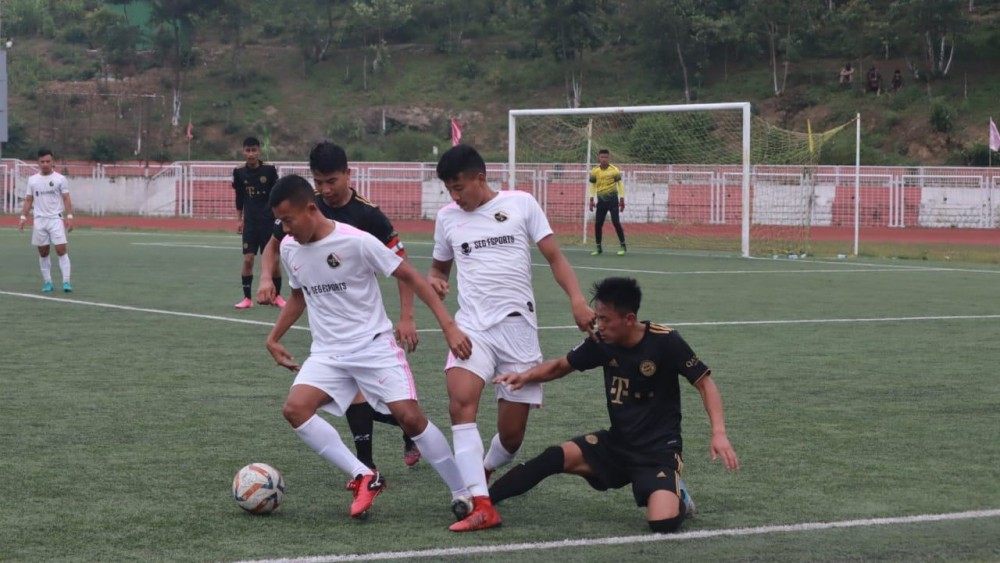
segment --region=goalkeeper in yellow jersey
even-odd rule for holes
[[[589,210],[596,211],[595,220],[595,232],[596,250],[591,254],[595,256],[602,254],[602,238],[604,221],[609,211],[620,243],[620,248],[617,253],[621,257],[627,252],[624,233],[620,220],[619,212],[624,210],[625,206],[624,189],[620,168],[610,164],[610,154],[608,149],[601,149],[598,154],[599,165],[591,169],[589,177]]]

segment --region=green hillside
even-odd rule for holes
[[[987,126],[1000,85],[1000,30],[997,3],[938,1],[959,18],[941,36],[948,53],[947,73],[933,67],[896,27],[893,41],[862,40],[852,35],[858,2],[820,2],[826,10],[806,13],[810,25],[798,25],[792,14],[767,14],[765,9],[794,2],[767,3],[656,1],[615,3],[378,0],[359,2],[277,0],[264,6],[225,1],[51,2],[13,0],[5,3],[4,35],[15,41],[9,50],[10,138],[3,155],[29,159],[38,145],[51,145],[63,159],[110,160],[238,159],[241,138],[251,134],[265,139],[271,160],[303,160],[311,142],[324,137],[343,143],[354,160],[433,160],[433,148],[449,145],[449,117],[462,123],[464,138],[495,160],[505,157],[509,108],[568,107],[571,81],[578,81],[581,107],[750,100],[758,115],[785,129],[823,131],[862,115],[864,164],[987,164]],[[876,95],[863,92],[864,71],[875,64],[880,69],[886,89],[893,69],[902,69],[905,81],[899,93]],[[826,146],[823,161],[853,164],[853,141]],[[903,9],[907,0],[866,2],[862,16]],[[852,87],[838,85],[838,71],[848,59],[857,70]],[[778,25],[774,65],[770,53],[770,24]],[[171,123],[177,88],[180,102],[177,123]],[[885,34],[885,28],[863,29],[859,35]],[[656,23],[653,10],[675,15]],[[588,33],[567,38],[581,24]],[[407,12],[393,21],[391,8]]]

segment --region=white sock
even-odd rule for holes
[[[322,457],[353,477],[360,475],[369,475],[374,473],[362,463],[344,444],[338,433],[332,425],[320,416],[314,414],[310,419],[294,430],[297,436]]]
[[[446,438],[435,424],[428,420],[427,428],[420,435],[411,437],[420,450],[422,458],[428,462],[439,474],[451,491],[453,498],[470,496]]]
[[[495,434],[492,439],[490,448],[485,457],[484,462],[484,467],[491,470],[497,469],[511,462],[516,456],[520,449],[512,453],[507,451],[503,446],[500,440],[499,434]]]
[[[43,257],[40,256],[39,259],[41,274],[45,283],[51,283],[51,262],[49,256]]]
[[[483,444],[476,423],[467,423],[452,426],[452,432],[455,451],[455,460],[464,482],[473,496],[488,496],[488,492],[483,465]]]
[[[71,264],[70,259],[68,253],[61,256],[58,256],[58,260],[60,269],[62,276],[63,282],[70,282],[71,278]]]

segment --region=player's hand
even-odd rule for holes
[[[244,221],[242,220],[238,220],[236,230],[237,234],[242,234],[244,230]]]
[[[496,385],[505,385],[509,390],[514,391],[521,389],[527,382],[526,377],[524,373],[505,373],[494,378],[492,382]]]
[[[73,224],[74,220],[69,218],[64,217],[63,219],[65,227],[68,233],[73,231]]]
[[[619,201],[619,205],[620,211],[622,211],[623,212],[625,208],[625,201],[624,199],[620,199]]]
[[[458,358],[464,360],[468,359],[471,355],[472,349],[472,343],[468,336],[453,322],[450,326],[444,329],[444,334],[450,350],[453,355]]]
[[[442,301],[445,299],[449,292],[449,285],[447,281],[437,278],[429,278],[428,280],[431,286],[437,294]]]
[[[589,203],[589,209],[592,213],[595,209],[595,202],[594,198],[590,198]]]
[[[726,435],[721,434],[712,436],[710,447],[710,457],[713,462],[719,457],[726,469],[730,471],[737,471],[739,468],[739,460]]]
[[[419,339],[414,320],[410,319],[404,320],[402,319],[397,322],[394,334],[397,343],[403,347],[409,354],[415,351],[419,342]]]
[[[19,219],[19,226],[18,228],[22,233],[27,223],[27,219],[25,218],[21,218],[23,219]]]
[[[276,362],[279,365],[293,371],[298,371],[300,367],[294,360],[293,356],[289,353],[285,347],[278,342],[268,341],[266,345],[269,352]]]
[[[584,301],[582,300],[572,304],[572,309],[574,320],[580,331],[588,333],[591,339],[595,338],[593,327],[596,319],[596,315],[592,308]]]
[[[263,276],[258,285],[258,289],[256,295],[257,304],[272,304],[276,296],[276,289],[274,283],[270,278]]]

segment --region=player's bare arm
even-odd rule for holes
[[[280,342],[280,340],[300,317],[305,310],[306,305],[302,289],[292,289],[286,305],[281,311],[266,341],[266,347],[277,364],[296,372],[300,366],[294,362],[294,358]]]
[[[400,317],[395,327],[394,334],[396,341],[408,352],[412,352],[416,350],[419,340],[414,317],[414,305],[415,301],[413,288],[409,285],[397,279],[398,288],[400,300]],[[405,250],[400,250],[398,254],[403,258],[404,262],[409,262]]]
[[[64,204],[64,222],[67,232],[71,232],[73,229],[73,208],[71,199],[69,193],[63,193],[62,197]]]
[[[537,242],[537,246],[550,265],[554,278],[569,298],[575,322],[580,330],[587,333],[593,338],[593,325],[595,318],[595,314],[593,310],[588,304],[580,290],[578,281],[574,271],[559,248],[554,235],[550,235]]]
[[[507,385],[511,390],[515,390],[521,389],[526,383],[541,383],[554,380],[563,377],[573,371],[572,367],[564,357],[558,359],[546,361],[524,372],[516,373],[507,373],[498,376],[493,379],[493,383]]]
[[[728,438],[725,425],[723,404],[719,390],[710,376],[706,374],[694,384],[700,393],[710,421],[712,435],[711,438],[710,451],[711,461],[720,458],[727,470],[734,471],[739,470],[739,460]]]
[[[33,195],[29,194],[25,197],[19,221],[19,231],[23,231],[25,226],[27,222],[27,216],[31,209],[33,202]]]
[[[261,304],[271,304],[276,296],[276,289],[273,282],[273,278],[279,270],[279,265],[280,241],[272,236],[265,247],[261,257],[261,270],[260,279],[256,296],[257,302]]]
[[[449,278],[453,263],[453,260],[442,261],[434,259],[428,274],[428,281],[441,300],[445,299],[449,292]]]
[[[471,356],[472,346],[471,339],[460,329],[443,304],[438,293],[434,290],[429,281],[419,274],[412,265],[404,261],[396,269],[392,275],[401,281],[411,286],[416,294],[431,310],[443,331],[450,350],[457,357],[464,360]]]

